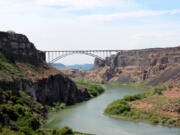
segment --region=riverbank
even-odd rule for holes
[[[175,88],[168,89],[164,88],[153,88],[153,89],[149,91],[142,94],[138,94],[133,96],[125,96],[124,98],[114,101],[105,108],[104,113],[106,115],[111,117],[125,120],[129,120],[139,122],[139,121],[154,124],[159,124],[164,126],[173,127],[180,127],[180,90]]]
[[[35,101],[33,101],[31,97],[22,91],[19,91],[19,92],[15,94],[10,91],[11,90],[6,91],[0,88],[0,135],[89,135],[91,134],[87,134],[73,131],[72,129],[66,126],[62,128],[51,128],[44,130],[46,129],[41,128],[41,127],[45,122],[44,120],[48,112],[48,110],[41,104]]]
[[[148,124],[141,122],[135,122],[117,119],[108,117],[103,114],[104,110],[108,104],[117,99],[122,98],[127,95],[132,95],[139,94],[145,92],[145,90],[131,87],[132,86],[124,85],[107,85],[105,84],[104,86],[106,90],[105,92],[95,98],[93,98],[90,100],[71,106],[70,106],[65,109],[55,113],[51,114],[48,115],[47,123],[45,124],[46,128],[59,127],[63,127],[67,125],[73,129],[73,130],[78,131],[85,133],[92,133],[98,135],[112,135],[110,134],[117,135],[150,135],[159,133],[159,135],[179,135],[180,131],[180,129],[178,128],[173,128],[163,127],[158,125],[154,125]]]

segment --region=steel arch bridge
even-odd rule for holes
[[[70,56],[68,55],[81,54],[91,56],[95,58],[97,58],[101,60],[104,60],[105,58],[117,53],[118,53],[122,50],[65,50],[63,51],[44,51],[46,55],[46,62],[50,63],[54,63],[59,60],[64,58],[65,57]]]

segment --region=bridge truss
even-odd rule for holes
[[[112,55],[120,52],[122,50],[67,50],[63,51],[44,51],[46,55],[46,62],[50,63],[54,63],[61,59],[62,59],[67,56],[75,54],[81,54],[91,56],[95,58],[97,58],[103,60],[107,57],[111,56]]]

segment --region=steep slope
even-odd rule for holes
[[[34,45],[30,42],[26,36],[19,34],[12,33],[0,32],[0,87],[5,90],[11,90],[15,93],[18,93],[19,90],[22,90],[27,93],[31,95],[33,99],[43,104],[51,104],[55,102],[63,102],[68,105],[76,103],[91,98],[86,89],[78,89],[74,82],[50,66],[45,62],[45,56],[44,52],[37,50]]]

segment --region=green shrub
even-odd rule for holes
[[[71,131],[73,130],[68,127],[66,125],[65,127],[60,129],[58,128],[54,128],[52,131],[52,135],[68,135],[74,133]]]
[[[168,85],[168,88],[172,89],[173,87],[173,85]]]
[[[39,120],[33,117],[32,117],[24,116],[26,117],[19,118],[17,122],[15,123],[20,127],[26,127],[30,128],[34,130],[38,129],[40,127],[40,123]]]
[[[20,127],[19,131],[22,133],[24,133],[26,135],[33,135],[34,133],[32,129],[28,127],[22,126],[24,127]]]
[[[126,104],[128,103],[122,100],[117,100],[115,101],[109,105],[108,106],[105,110],[105,113],[113,115],[125,113],[124,112],[126,113],[130,111],[130,105]]]
[[[18,113],[15,111],[13,106],[9,106],[4,104],[2,105],[0,105],[0,113],[5,114],[7,114],[8,117],[13,120],[16,121],[18,117]]]
[[[0,131],[0,135],[26,135],[22,132],[18,131],[14,131],[7,128],[3,128],[1,132]]]
[[[123,100],[127,101],[131,101],[129,102],[137,100],[142,99],[143,95],[144,94],[135,94],[137,95],[129,96],[129,95],[124,97]]]
[[[18,99],[18,97],[16,96],[11,96],[10,99],[14,104],[16,104]]]
[[[155,95],[156,94],[161,95],[163,90],[165,89],[157,87],[153,89]]]
[[[150,121],[151,121],[155,124],[159,123],[159,120],[157,116],[153,115],[152,115],[150,119]]]
[[[19,104],[15,104],[14,107],[15,111],[20,115],[24,116],[25,115],[25,111],[26,111],[24,107],[23,106]]]
[[[40,135],[47,135],[45,131],[39,129],[35,131],[35,134]]]
[[[172,125],[176,123],[176,121],[174,120],[169,119],[167,122],[169,125]]]
[[[167,123],[167,122],[170,118],[166,116],[162,116],[161,118],[161,122],[164,124]]]

